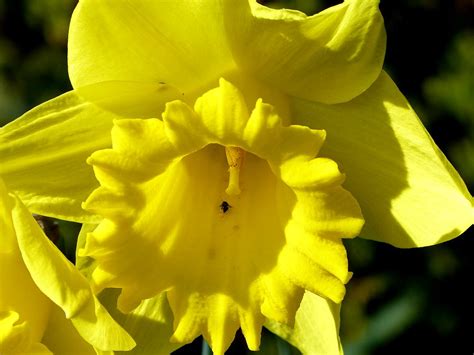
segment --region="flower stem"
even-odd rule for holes
[[[202,346],[201,355],[211,355],[211,350],[208,344],[204,338],[203,336],[202,338]]]

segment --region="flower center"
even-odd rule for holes
[[[344,178],[333,161],[316,157],[326,133],[298,126],[283,126],[273,107],[258,100],[250,115],[245,100],[237,88],[222,79],[218,88],[211,90],[198,99],[193,110],[181,101],[168,102],[162,121],[157,119],[116,121],[112,134],[113,149],[95,152],[90,159],[101,186],[91,194],[83,207],[103,216],[104,220],[88,237],[85,247],[79,254],[96,258],[96,267],[92,275],[97,291],[106,287],[122,288],[117,307],[124,311],[130,311],[144,299],[166,292],[174,317],[174,333],[171,340],[189,342],[202,333],[216,354],[223,354],[240,326],[251,350],[258,350],[261,328],[266,318],[291,325],[305,289],[337,302],[342,301],[348,276],[346,253],[340,238],[358,235],[363,222],[358,205],[351,195],[340,186]]]

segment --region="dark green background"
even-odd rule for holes
[[[351,270],[355,272],[343,306],[341,334],[346,355],[415,353],[430,354],[470,354],[474,352],[472,294],[467,290],[473,279],[473,237],[472,228],[464,236],[438,246],[421,249],[401,250],[383,244],[356,239],[347,243]],[[388,45],[385,67],[411,102],[437,143],[444,151],[474,192],[474,0],[381,0],[381,10],[385,19],[388,36]],[[33,106],[70,89],[67,73],[66,52],[68,22],[76,0],[0,0],[0,125],[5,124]],[[330,1],[290,0],[278,2],[280,6],[299,9],[309,14],[339,2]],[[265,332],[261,351],[269,354],[287,354],[295,351]],[[75,227],[70,225],[59,225],[62,236],[60,244],[69,254]],[[240,335],[228,354],[245,354]],[[194,344],[178,352],[182,354],[200,352],[201,343],[198,339]]]

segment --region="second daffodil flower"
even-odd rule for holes
[[[113,319],[94,295],[87,280],[46,237],[38,224],[16,195],[8,192],[1,178],[0,179],[0,298],[0,354],[5,355],[36,354],[41,355],[57,354],[104,355],[113,353],[113,350],[129,350],[135,346],[134,341]]]
[[[228,347],[237,329],[241,327],[250,349],[258,349],[262,323],[307,353],[338,354],[338,310],[349,275],[342,238],[360,236],[404,248],[433,245],[457,237],[474,222],[472,198],[462,180],[435,144],[402,94],[382,68],[385,49],[385,32],[377,0],[348,0],[311,17],[293,10],[273,10],[248,0],[166,1],[108,1],[80,0],[72,18],[69,41],[69,73],[74,90],[36,108],[0,130],[1,175],[33,212],[84,223],[98,224],[79,253],[93,258],[91,278],[96,291],[110,287],[123,289],[117,304],[122,311],[130,311],[142,301],[165,291],[174,317],[172,341],[189,342],[202,333],[218,355]]]

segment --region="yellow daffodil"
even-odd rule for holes
[[[0,180],[0,224],[1,228],[0,275],[0,351],[1,355],[26,354],[76,354],[80,355],[101,353],[105,354],[113,350],[128,350],[134,347],[134,342],[126,332],[116,323],[93,295],[88,282],[46,237],[35,220],[17,197],[6,190],[4,183]]]
[[[203,333],[217,355],[225,351],[240,326],[250,349],[258,349],[262,323],[307,353],[339,353],[338,312],[348,278],[347,261],[341,238],[358,235],[402,247],[430,246],[458,236],[474,222],[473,200],[462,180],[435,144],[402,94],[382,68],[385,46],[383,21],[376,0],[350,0],[310,17],[296,11],[268,9],[251,0],[166,1],[80,0],[72,18],[69,41],[69,71],[74,90],[34,109],[0,130],[1,175],[33,212],[85,223],[98,223],[98,227],[87,236],[80,255],[93,258],[91,278],[96,292],[109,286],[123,289],[117,304],[122,311],[130,311],[142,301],[165,291],[174,317],[172,340],[183,344]]]
[[[292,324],[305,289],[339,303],[343,300],[344,284],[349,278],[346,254],[340,238],[356,236],[364,223],[356,200],[340,186],[344,178],[333,161],[326,158],[315,158],[325,138],[325,133],[300,126],[283,126],[273,107],[258,100],[250,114],[241,92],[222,79],[218,88],[209,91],[196,101],[194,110],[180,100],[168,103],[162,119],[116,120],[112,133],[112,149],[95,152],[89,159],[101,184],[89,197],[83,207],[105,218],[95,231],[90,234],[82,254],[93,257],[98,263],[91,277],[98,291],[107,287],[123,289],[117,305],[125,313],[137,307],[141,301],[166,291],[174,317],[175,330],[172,339],[185,344],[203,333],[216,354],[223,354],[231,342],[236,331],[241,328],[251,350],[258,350],[262,325],[267,318],[286,324]]]

